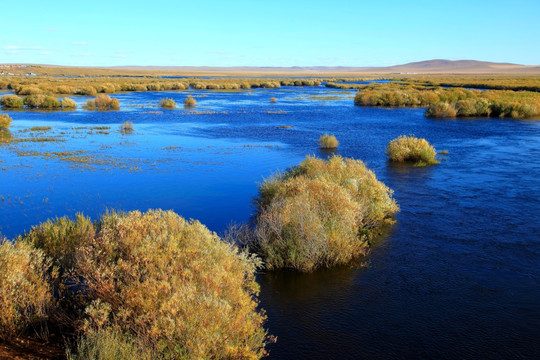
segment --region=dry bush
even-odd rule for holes
[[[11,124],[12,120],[12,118],[7,114],[0,114],[0,130],[4,130],[9,128]]]
[[[169,358],[258,358],[265,354],[264,345],[266,333],[262,326],[265,317],[257,308],[258,304],[255,298],[259,290],[254,275],[257,263],[256,259],[222,241],[198,221],[188,221],[170,211],[152,210],[143,214],[137,211],[124,214],[108,213],[99,221],[97,235],[86,245],[77,250],[76,274],[82,279],[86,294],[93,303],[87,309],[87,318],[84,329],[87,335],[112,327],[124,334],[135,336],[138,346]]]
[[[75,109],[77,108],[77,104],[75,101],[68,97],[66,97],[61,100],[61,106],[65,109]]]
[[[0,104],[5,108],[23,108],[24,105],[23,98],[20,97],[16,95],[4,95],[0,100]]]
[[[45,95],[29,95],[24,98],[24,105],[25,105],[30,108],[40,108],[45,99]]]
[[[453,104],[446,102],[438,102],[427,108],[426,114],[427,117],[440,118],[455,118],[458,112],[456,108]]]
[[[42,327],[48,317],[48,312],[53,303],[53,297],[48,281],[47,271],[51,264],[42,251],[34,248],[28,242],[18,241],[14,243],[0,239],[0,339],[7,340],[12,339],[31,327],[41,335],[46,335],[46,330]]]
[[[256,200],[257,210],[254,238],[250,246],[254,251],[259,252],[268,269],[289,268],[307,272],[318,268],[347,263],[366,251],[368,242],[380,227],[393,221],[392,216],[398,211],[398,207],[392,197],[392,191],[376,178],[373,172],[366,168],[361,160],[345,159],[335,156],[326,161],[309,157],[298,166],[278,175],[266,180],[259,187],[259,195]]]
[[[277,102],[277,99],[275,97],[271,97],[270,100],[270,102],[275,103]]]
[[[402,135],[397,138],[392,140],[388,145],[386,150],[386,154],[390,159],[391,161],[398,162],[410,162],[417,166],[425,166],[440,163],[436,159],[436,149],[428,143],[425,139],[417,138],[412,135],[408,136]]]
[[[92,110],[119,110],[120,106],[119,100],[115,98],[112,98],[108,95],[99,94],[96,98],[92,100],[88,100],[85,106],[85,109]]]
[[[17,93],[19,95],[38,95],[43,94],[43,90],[37,87],[33,86],[29,86],[27,87],[21,87]]]
[[[336,149],[340,143],[334,135],[324,134],[319,139],[319,145],[321,149]]]
[[[176,108],[176,102],[171,98],[162,98],[159,103],[160,107],[168,109],[172,109]]]
[[[61,103],[60,102],[56,97],[50,96],[45,96],[43,100],[39,106],[39,108],[44,109],[57,109],[61,107]]]
[[[195,107],[196,105],[196,99],[195,99],[191,96],[187,96],[184,101],[184,107],[188,107],[187,108],[191,107]]]

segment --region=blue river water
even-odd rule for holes
[[[268,347],[271,359],[343,359],[432,358],[445,359],[502,358],[540,358],[540,121],[497,119],[436,120],[424,118],[424,108],[383,109],[353,106],[354,91],[329,89],[322,87],[286,87],[235,92],[199,91],[127,93],[117,94],[123,110],[110,112],[75,111],[69,112],[8,111],[13,120],[10,133],[17,141],[0,144],[0,233],[10,239],[47,219],[82,212],[94,218],[111,208],[123,210],[158,208],[171,209],[188,218],[196,218],[219,234],[232,222],[248,222],[253,210],[251,203],[261,179],[300,162],[307,155],[330,156],[318,149],[317,140],[322,133],[334,133],[340,142],[338,154],[363,160],[393,191],[401,210],[391,231],[375,244],[361,266],[349,266],[303,274],[284,271],[259,274],[261,308],[266,309],[268,331],[279,339]],[[442,164],[425,168],[395,166],[387,162],[384,152],[388,142],[403,133],[425,138],[439,150],[448,150],[449,155],[439,155]],[[194,109],[163,110],[156,106],[161,97],[173,97],[180,105],[187,94],[195,96],[198,104]],[[134,134],[121,134],[119,127],[125,120],[134,122]],[[51,126],[49,131],[29,131],[34,126]],[[75,97],[81,106],[87,98]]]

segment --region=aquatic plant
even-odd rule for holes
[[[120,106],[120,103],[118,99],[112,98],[108,95],[98,95],[94,100],[88,100],[85,106],[85,109],[92,110],[119,110]]]
[[[126,121],[120,125],[120,130],[122,134],[128,134],[133,133],[134,129],[133,124],[134,123],[130,121]]]
[[[31,327],[39,331],[48,318],[48,312],[53,303],[53,296],[48,281],[47,271],[50,266],[50,261],[44,255],[42,251],[34,248],[29,243],[21,241],[13,243],[5,239],[0,239],[0,340],[11,340],[15,337]]]
[[[160,107],[169,109],[173,109],[176,108],[176,102],[171,98],[162,98],[159,103]]]
[[[195,107],[196,105],[196,101],[193,97],[188,95],[185,99],[184,102],[184,107]]]
[[[0,114],[0,131],[3,130],[7,129],[10,127],[12,120],[12,118],[7,114]]]
[[[239,251],[231,245],[223,242],[198,221],[188,221],[171,211],[151,210],[143,214],[137,211],[126,213],[111,212],[104,215],[96,226],[98,230],[95,237],[88,244],[77,249],[76,276],[84,280],[85,294],[93,302],[86,308],[86,317],[82,330],[86,334],[110,328],[132,335],[139,347],[169,358],[258,358],[264,355],[265,331],[262,326],[265,316],[257,308],[258,304],[255,298],[259,290],[254,274],[258,262],[253,257]]]
[[[16,95],[4,95],[0,100],[0,104],[5,108],[11,109],[22,108],[23,108],[24,105],[23,98],[20,97]]]
[[[257,208],[255,230],[249,248],[261,256],[267,269],[288,268],[306,272],[312,271],[320,267],[328,267],[346,263],[367,252],[368,242],[384,224],[391,223],[393,215],[398,211],[398,207],[392,196],[392,191],[376,178],[373,172],[366,168],[362,161],[334,156],[326,161],[312,157],[308,157],[296,167],[265,180],[259,187],[259,194],[255,201]]]
[[[321,149],[336,149],[340,143],[334,135],[324,134],[319,139],[319,145]]]
[[[277,102],[277,99],[275,97],[271,97],[270,100],[270,102],[275,103]]]
[[[39,106],[39,108],[44,109],[56,109],[61,108],[61,104],[59,100],[55,97],[51,96],[45,96],[43,99],[43,100]]]
[[[447,102],[437,102],[429,107],[426,111],[426,117],[443,118],[452,118],[456,117],[458,111],[457,110],[454,105]]]
[[[397,138],[392,140],[388,145],[386,149],[386,154],[390,159],[391,161],[398,162],[408,162],[412,163],[416,166],[424,166],[436,164],[440,164],[436,159],[436,149],[428,143],[424,138],[417,138],[412,135],[408,136],[402,135]]]
[[[28,86],[26,87],[21,87],[17,92],[18,95],[36,95],[43,94],[43,90],[37,87],[33,86]]]

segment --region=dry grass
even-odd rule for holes
[[[112,98],[108,95],[99,95],[93,100],[88,100],[85,106],[85,109],[90,110],[120,110],[120,103],[118,99]]]
[[[222,241],[198,221],[188,221],[172,212],[156,210],[145,213],[131,212],[126,214],[109,213],[103,217],[97,226],[98,232],[88,245],[80,247],[77,251],[77,276],[84,280],[87,295],[93,302],[86,310],[87,315],[84,327],[86,334],[111,328],[136,337],[137,346],[169,358],[260,358],[264,353],[264,343],[267,335],[262,326],[265,316],[257,310],[258,304],[254,297],[258,294],[259,288],[255,281],[254,274],[257,263],[254,259]]]
[[[396,162],[410,162],[417,166],[424,166],[436,164],[440,164],[436,159],[436,149],[428,143],[425,139],[417,138],[412,135],[408,136],[402,135],[397,138],[392,140],[387,146],[386,153],[390,160]]]
[[[194,98],[191,96],[187,96],[184,101],[184,107],[188,108],[195,107],[197,103],[195,98]]]
[[[26,330],[31,328],[39,334],[45,336],[47,330],[43,326],[48,317],[48,312],[53,304],[53,296],[48,281],[47,271],[50,266],[50,262],[41,250],[35,249],[28,242],[19,241],[14,243],[0,239],[0,339],[8,341],[19,335]]]
[[[9,128],[12,122],[12,118],[7,114],[0,114],[0,130],[4,130]]]
[[[340,143],[334,135],[324,134],[319,139],[319,145],[321,149],[336,149]]]
[[[64,109],[75,109],[77,108],[77,104],[75,101],[68,97],[66,97],[61,100],[61,104]]]
[[[278,100],[274,97],[271,97],[270,100],[271,103],[276,103],[277,101]]]
[[[172,109],[176,108],[177,105],[175,101],[171,98],[163,98],[165,99],[161,99],[159,103],[160,107],[168,109]]]
[[[126,121],[120,125],[120,130],[122,134],[130,134],[134,132],[134,129],[133,122],[129,121]]]
[[[24,105],[23,98],[20,97],[16,95],[4,95],[0,100],[0,104],[5,108],[10,109],[23,108]]]
[[[261,255],[267,269],[289,268],[307,272],[320,268],[347,263],[367,251],[368,242],[380,227],[392,221],[392,216],[398,211],[398,207],[392,197],[392,191],[376,178],[373,172],[366,168],[360,160],[344,159],[337,155],[326,161],[309,157],[298,166],[264,181],[259,187],[259,195],[256,201],[257,207],[256,226],[250,248]]]

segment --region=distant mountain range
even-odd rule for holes
[[[501,63],[470,60],[453,60],[435,59],[424,61],[407,63],[407,64],[382,67],[304,66],[284,67],[251,67],[241,66],[237,67],[183,66],[125,66],[103,67],[79,67],[52,65],[13,64],[0,65],[0,72],[26,73],[30,72],[47,75],[68,74],[78,75],[82,73],[107,75],[146,74],[150,75],[161,74],[166,75],[189,74],[193,75],[210,74],[231,76],[240,75],[260,76],[281,75],[328,76],[374,74],[536,74],[540,74],[540,65],[524,65],[508,63]]]
[[[540,73],[540,65],[524,65],[508,63],[501,63],[470,60],[453,60],[435,59],[425,61],[415,62],[399,65],[383,67],[345,67],[341,66],[331,67],[327,66],[283,67],[213,67],[201,66],[203,67],[189,66],[119,66],[114,68],[118,69],[141,70],[149,70],[197,72],[199,71],[208,72],[271,72],[298,73],[310,72],[333,73],[343,72],[380,73],[465,73]]]

